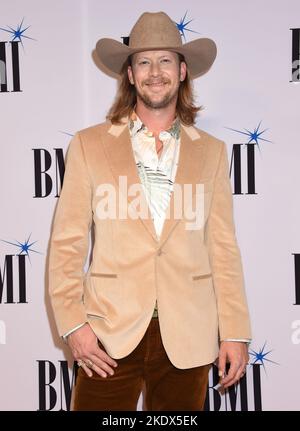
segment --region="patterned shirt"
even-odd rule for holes
[[[180,122],[178,117],[176,117],[168,130],[161,131],[159,135],[159,140],[164,144],[159,157],[157,153],[155,138],[152,132],[148,130],[137,115],[133,110],[128,123],[133,151],[141,183],[153,221],[158,240],[162,231],[166,213],[169,203],[173,188],[178,164],[180,147]],[[156,301],[153,317],[158,317]]]

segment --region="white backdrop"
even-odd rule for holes
[[[248,410],[300,410],[299,368],[300,332],[300,311],[296,303],[295,257],[300,251],[300,236],[298,226],[300,207],[298,190],[300,181],[299,114],[300,85],[292,80],[292,29],[300,28],[300,4],[298,0],[275,1],[197,0],[178,1],[154,0],[101,2],[94,0],[55,0],[40,2],[33,0],[0,0],[0,65],[6,63],[7,89],[2,85],[0,95],[1,154],[0,159],[1,192],[0,263],[0,410],[56,410],[68,408],[68,376],[72,384],[72,358],[57,334],[47,294],[46,271],[49,235],[60,184],[55,156],[61,150],[65,155],[71,136],[78,130],[103,121],[115,95],[116,81],[99,71],[92,58],[92,52],[98,38],[111,37],[121,41],[121,36],[127,36],[139,16],[145,11],[165,11],[176,22],[193,20],[188,24],[184,34],[187,42],[197,37],[209,37],[215,40],[218,48],[217,58],[210,72],[194,82],[198,103],[205,106],[197,121],[197,126],[225,141],[230,159],[235,145],[241,144],[242,194],[233,194],[237,236],[241,251],[253,330],[252,353],[245,386],[237,388],[236,401],[233,393],[217,398],[213,389],[209,389],[209,409],[240,410],[246,399]],[[259,132],[263,131],[255,148],[255,194],[247,193],[247,144],[250,139],[246,131],[254,132],[261,121]],[[13,63],[11,40],[18,42],[20,91],[13,91],[13,74],[17,70]],[[40,175],[37,163],[40,154],[45,174]],[[40,177],[42,189],[40,194],[36,190]],[[46,192],[46,176],[51,186]],[[142,410],[142,394],[137,409]],[[214,384],[211,373],[210,386]],[[3,72],[0,82],[4,83]]]

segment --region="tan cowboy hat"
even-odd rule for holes
[[[207,38],[199,38],[185,44],[182,43],[181,36],[176,24],[170,18],[166,13],[162,12],[153,13],[145,12],[139,18],[132,29],[129,38],[129,46],[110,38],[102,38],[96,44],[96,51],[100,61],[114,75],[120,76],[122,67],[129,55],[142,51],[155,50],[166,50],[181,53],[185,58],[192,79],[196,78],[206,73],[212,65],[216,57],[217,50],[215,42],[211,39]]]

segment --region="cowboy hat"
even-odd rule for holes
[[[120,76],[122,67],[128,56],[137,52],[152,50],[164,50],[173,51],[184,55],[192,79],[196,78],[206,73],[212,65],[216,57],[217,50],[215,42],[211,39],[207,38],[200,38],[184,44],[182,43],[181,36],[176,24],[170,18],[166,13],[162,12],[153,13],[145,12],[139,18],[133,27],[130,34],[128,46],[118,41],[108,38],[101,38],[96,44],[96,52],[101,63],[111,72],[118,77]]]

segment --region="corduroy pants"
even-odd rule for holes
[[[105,377],[100,376],[94,372],[92,377],[88,377],[83,370],[79,368],[75,386],[74,403],[73,410],[80,411],[84,410],[105,411],[117,410],[128,411],[137,411],[137,405],[141,391],[143,390],[143,411],[198,411],[203,410],[206,395],[208,380],[208,374],[211,364],[187,369],[178,369],[170,361],[163,346],[160,331],[158,318],[153,316],[144,336],[136,348],[126,357],[116,360],[118,365],[114,370],[114,375]],[[104,349],[103,345],[99,342],[100,347]]]

